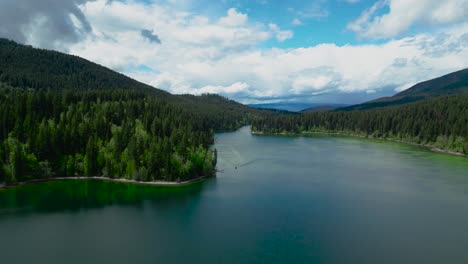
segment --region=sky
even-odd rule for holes
[[[286,0],[69,0],[0,0],[0,37],[41,48],[52,49],[83,57],[156,87],[177,94],[217,93],[243,103],[305,102],[319,104],[353,104],[384,96],[390,96],[417,83],[468,67],[468,0]]]

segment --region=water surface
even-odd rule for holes
[[[97,181],[60,181],[36,184],[0,190],[0,243],[2,263],[291,263],[468,263],[468,159],[431,152],[419,147],[387,142],[341,137],[271,137],[250,135],[247,127],[236,132],[218,134],[216,138],[219,160],[217,178],[182,187],[156,187]]]

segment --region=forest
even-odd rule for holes
[[[139,181],[182,181],[215,174],[218,152],[210,147],[214,142],[214,132],[235,129],[252,124],[252,132],[275,134],[298,134],[310,132],[334,132],[371,137],[387,138],[428,145],[462,153],[468,153],[468,95],[454,95],[438,97],[404,105],[366,110],[324,112],[293,114],[282,111],[254,109],[218,95],[174,95],[139,82],[116,72],[81,58],[53,51],[37,49],[0,38],[0,181],[8,184],[35,179],[70,176],[100,176],[131,179]]]
[[[216,150],[209,148],[214,140],[214,131],[235,129],[248,124],[255,118],[276,113],[270,111],[253,109],[218,95],[174,95],[139,82],[99,65],[78,57],[48,50],[37,49],[0,38],[0,182],[12,183],[43,178],[70,176],[100,176],[132,179],[140,181],[181,181],[214,174],[217,156]]]
[[[468,94],[449,95],[398,106],[378,108],[370,110],[318,112],[306,113],[302,115],[276,116],[267,117],[263,119],[253,121],[252,132],[271,134],[300,134],[316,132],[336,133],[369,137],[399,140],[412,143],[428,145],[445,150],[468,154]]]
[[[18,181],[59,176],[100,176],[132,179],[140,181],[181,181],[214,174],[216,162],[216,150],[211,150],[210,146],[213,142],[215,129],[234,129],[247,124],[250,116],[246,113],[220,109],[228,108],[223,106],[216,109],[213,105],[187,102],[177,104],[169,103],[143,91],[123,89],[78,91],[74,90],[48,91],[13,87],[4,84],[0,86],[0,169],[0,182],[14,183]],[[212,95],[205,95],[196,100],[213,100]],[[221,101],[225,99],[216,97],[215,100]]]

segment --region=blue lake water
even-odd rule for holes
[[[423,148],[394,143],[344,137],[279,137],[253,136],[247,127],[235,132],[217,134],[215,147],[218,151],[218,173],[216,178],[182,187],[156,187],[97,181],[67,180],[0,189],[0,241],[1,263],[259,263],[468,263],[468,158],[433,153]]]

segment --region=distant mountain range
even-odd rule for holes
[[[332,111],[339,108],[345,107],[348,105],[338,104],[328,104],[326,105],[320,105],[311,107],[301,110],[301,112],[321,112]]]
[[[360,104],[339,108],[334,110],[340,111],[363,110],[391,106],[406,104],[434,97],[445,96],[456,94],[463,94],[468,93],[468,68],[455,72],[430,80],[419,83],[402,92],[390,97],[384,97]]]
[[[364,110],[406,104],[426,99],[442,96],[446,96],[456,94],[463,94],[468,93],[468,68],[433,79],[419,83],[405,90],[390,97],[384,97],[359,104],[354,105],[332,104],[324,104],[301,102],[293,103],[285,102],[258,104],[249,104],[248,106],[261,109],[273,109],[284,110],[294,112],[317,112],[340,111]]]
[[[312,107],[297,115],[270,116],[262,119],[253,120],[252,131],[259,134],[306,135],[313,133],[325,133],[340,134],[364,137],[377,138],[427,146],[434,150],[460,155],[468,155],[468,68],[438,78],[417,84],[407,90],[390,97],[382,98],[361,104],[335,109],[331,106]]]
[[[248,104],[248,106],[259,109],[273,109],[289,111],[294,112],[298,112],[304,109],[315,105],[310,103],[296,102],[279,102],[277,103],[268,103],[252,104]]]
[[[247,105],[254,108],[263,109],[270,109],[283,110],[293,112],[299,112],[320,111],[327,111],[335,109],[339,107],[344,107],[348,105],[342,104],[330,104],[318,103],[296,102],[279,102],[277,103],[252,104]]]

